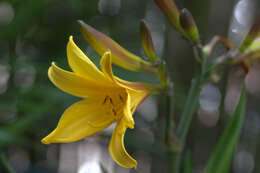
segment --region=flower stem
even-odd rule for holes
[[[15,172],[11,166],[10,166],[6,157],[4,154],[5,153],[0,153],[0,160],[2,163],[2,164],[5,168],[8,173],[15,173]]]
[[[198,52],[198,55],[201,60],[201,64],[198,64],[199,68],[198,67],[198,71],[195,75],[194,79],[192,79],[191,86],[188,93],[188,97],[187,97],[181,117],[181,119],[177,129],[177,135],[178,139],[182,146],[182,151],[178,152],[175,153],[173,159],[172,166],[173,164],[173,169],[171,173],[179,173],[180,171],[181,163],[183,152],[183,148],[185,147],[186,139],[192,120],[194,116],[193,116],[196,110],[198,103],[199,94],[201,89],[200,87],[203,82],[205,79],[206,59],[205,55],[200,47],[196,47],[196,51]]]
[[[168,113],[166,117],[166,137],[165,135],[166,142],[167,144],[167,141],[171,139],[173,131],[174,125],[173,117],[174,115],[174,95],[173,88],[168,95],[166,97],[166,108],[167,112],[165,113]]]
[[[200,76],[196,77],[192,80],[191,87],[188,94],[188,97],[184,106],[184,108],[179,125],[177,131],[177,135],[179,139],[184,145],[185,141],[189,127],[191,123],[193,116],[192,116],[195,111],[197,107],[198,98],[200,91],[200,87],[199,89],[200,83]]]
[[[173,164],[174,159],[174,155],[176,150],[176,141],[175,141],[173,132],[174,126],[174,118],[173,120],[174,112],[174,93],[173,88],[168,95],[166,97],[166,118],[165,135],[165,141],[167,149],[168,172],[170,173],[173,172],[174,168],[172,162]]]
[[[200,76],[194,78],[192,81],[191,87],[188,94],[188,97],[185,104],[183,114],[182,112],[180,123],[177,130],[177,136],[182,146],[182,148],[184,148],[186,140],[186,138],[190,125],[192,121],[194,112],[196,111],[198,99],[200,91],[200,87],[199,89],[200,83]],[[179,152],[174,153],[173,161],[172,166],[173,164],[174,170],[170,173],[178,173],[180,172],[181,158],[183,152],[181,151]]]

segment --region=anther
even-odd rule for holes
[[[108,96],[106,96],[103,102],[103,104],[105,104],[107,100]]]
[[[123,102],[124,102],[123,98],[120,94],[119,96],[120,100]]]
[[[112,97],[111,99],[109,96],[110,103],[113,105]]]

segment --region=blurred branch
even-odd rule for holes
[[[199,62],[197,65],[197,73],[196,73],[194,78],[191,83],[191,86],[189,90],[188,96],[186,100],[179,125],[177,131],[177,136],[182,146],[182,151],[180,152],[175,153],[174,162],[172,163],[174,168],[173,173],[179,173],[180,171],[181,163],[183,152],[182,152],[184,148],[186,141],[187,134],[188,132],[197,107],[199,95],[201,88],[200,89],[201,84],[205,81],[206,75],[205,77],[206,67],[206,56],[200,46],[196,46],[195,48],[197,51],[197,56],[198,54],[200,61],[201,59],[201,65]]]

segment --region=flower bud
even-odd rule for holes
[[[260,37],[257,37],[252,43],[245,51],[246,53],[255,51],[260,50]]]
[[[256,38],[260,36],[260,18],[258,18],[254,23],[250,29],[247,35],[243,41],[239,48],[240,51],[243,52],[247,50],[252,44],[255,40]]]
[[[142,20],[140,26],[141,39],[145,54],[148,58],[149,58],[150,62],[154,64],[156,62],[157,58],[157,57],[154,47],[152,39],[151,34],[144,20]]]
[[[182,29],[179,22],[179,11],[175,4],[176,3],[172,0],[154,0],[154,1],[164,14],[173,27],[177,30],[181,32],[182,30]]]
[[[150,62],[145,61],[139,57],[132,53],[128,51],[122,47],[108,36],[96,30],[82,21],[77,21],[79,22],[81,31],[84,37],[88,42],[93,49],[101,56],[106,52],[109,50],[111,51],[112,62],[117,65],[129,70],[136,71],[146,71],[154,73],[157,71],[157,68],[153,66]]]
[[[183,9],[180,14],[180,23],[182,27],[182,28],[186,34],[187,37],[194,42],[197,43],[199,42],[199,35],[198,30],[196,24],[192,15],[187,9]]]

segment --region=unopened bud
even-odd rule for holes
[[[175,4],[174,0],[154,0],[154,1],[164,14],[168,20],[172,25],[175,29],[181,32],[182,30],[182,29],[179,22],[179,11],[176,5]]]
[[[151,34],[144,20],[142,20],[140,26],[141,39],[145,54],[149,59],[151,63],[155,63],[157,59],[157,57],[154,47],[152,39]]]
[[[245,51],[247,53],[255,51],[260,50],[260,37],[257,37],[252,43]]]
[[[254,23],[250,29],[247,35],[243,41],[239,48],[240,51],[243,52],[247,50],[252,44],[256,38],[260,36],[260,18],[258,18]]]
[[[111,51],[112,62],[117,65],[132,71],[146,71],[154,73],[157,71],[157,68],[152,65],[151,63],[146,61],[132,53],[128,51],[122,47],[108,36],[98,31],[92,27],[88,25],[82,21],[78,21],[81,27],[80,28],[83,35],[93,49],[101,56],[106,52],[109,50],[110,51]]]
[[[199,41],[199,35],[198,30],[196,24],[192,15],[187,9],[183,9],[180,14],[180,23],[182,27],[182,28],[186,34],[189,39],[196,43],[200,42]]]

